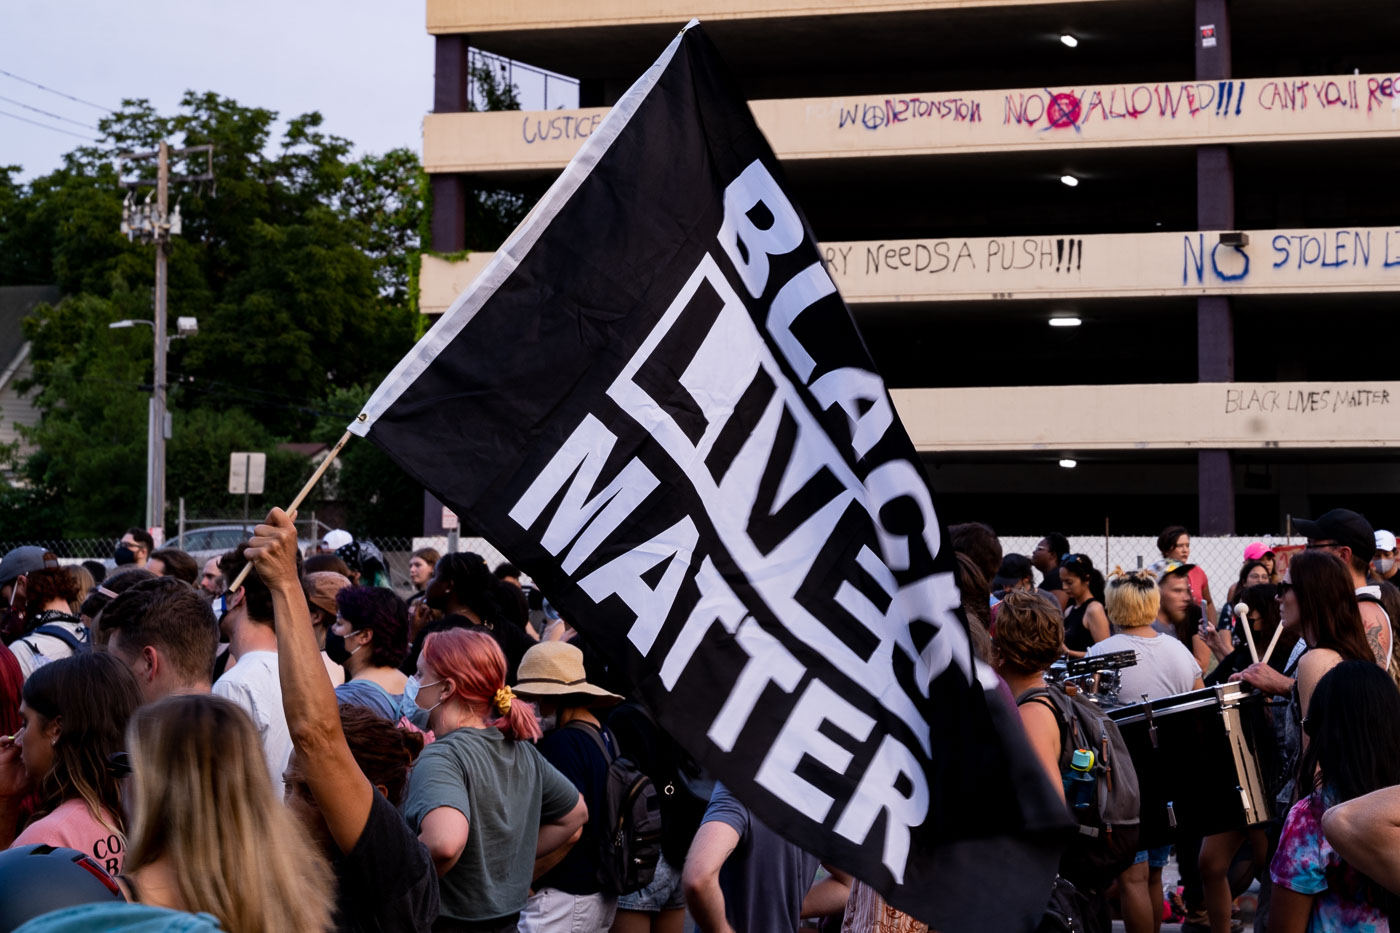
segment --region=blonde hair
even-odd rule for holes
[[[1155,574],[1149,569],[1116,573],[1108,580],[1105,602],[1105,610],[1111,622],[1122,628],[1142,627],[1152,624],[1158,616],[1160,604],[1160,593]]]
[[[125,868],[130,873],[164,856],[172,863],[183,908],[214,915],[228,933],[296,933],[328,930],[332,920],[332,875],[322,855],[314,851],[273,790],[256,728],[241,708],[222,698],[208,695],[172,696],[137,711],[126,734],[133,768],[130,839]]]

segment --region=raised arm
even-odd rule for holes
[[[334,841],[343,853],[351,852],[359,840],[368,819],[375,791],[351,754],[341,726],[338,704],[316,644],[305,598],[296,570],[297,535],[292,516],[275,507],[255,532],[246,554],[271,592],[278,646],[279,672],[285,714],[300,771],[315,798]]]

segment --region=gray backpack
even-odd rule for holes
[[[608,764],[603,813],[605,830],[597,840],[596,876],[604,894],[615,895],[631,893],[646,887],[653,880],[661,852],[661,820],[659,796],[652,782],[630,758],[612,754],[600,731],[589,724],[575,720],[563,726],[588,734],[599,748]]]
[[[1085,748],[1093,751],[1095,760],[1092,771],[1096,784],[1090,805],[1072,809],[1081,831],[1066,851],[1062,865],[1070,871],[1063,871],[1076,885],[1092,891],[1106,886],[1123,870],[1131,866],[1138,848],[1140,804],[1139,785],[1135,769],[1117,724],[1100,707],[1076,691],[1073,695],[1058,684],[1026,691],[1017,698],[1017,706],[1037,702],[1050,708],[1060,726],[1061,740],[1060,768],[1063,776],[1070,776],[1070,761],[1076,749]]]

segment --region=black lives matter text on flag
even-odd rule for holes
[[[771,827],[876,886],[889,900],[945,931],[1027,928],[1038,916],[1049,893],[1064,810],[1033,761],[993,675],[973,658],[940,522],[918,459],[769,149],[701,30],[687,29],[613,110],[490,266],[377,391],[355,425],[533,576],[560,610],[630,678],[666,727]]]

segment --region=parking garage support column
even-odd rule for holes
[[[1197,149],[1197,206],[1198,228],[1204,232],[1235,229],[1233,172],[1230,149],[1225,146],[1202,146]],[[1233,320],[1228,296],[1205,296],[1198,298],[1197,318],[1198,382],[1228,382],[1234,379]],[[1235,534],[1235,512],[1232,459],[1229,450],[1199,450],[1198,455],[1198,533],[1205,535]],[[1197,32],[1195,70],[1197,80],[1223,80],[1231,77],[1230,31],[1228,0],[1195,0]]]
[[[432,206],[430,249],[437,252],[456,252],[465,248],[465,220],[467,189],[465,177],[459,174],[433,174],[431,178]],[[462,35],[440,35],[435,37],[434,113],[462,112],[468,110],[468,59],[469,37]]]
[[[441,253],[459,252],[465,248],[467,183],[464,175],[433,173],[430,178],[432,200],[429,249]],[[469,90],[468,37],[464,35],[437,35],[435,39],[435,64],[433,113],[465,112],[468,108]],[[442,534],[442,504],[430,493],[424,490],[423,535]]]

